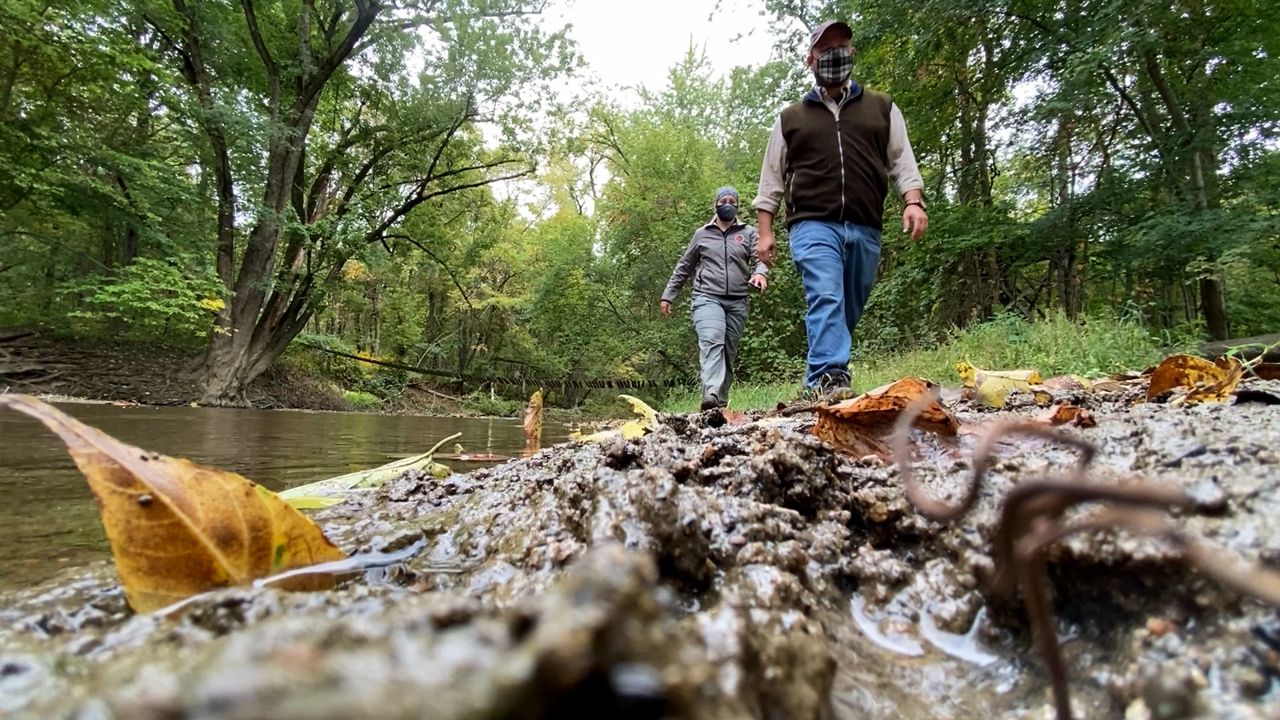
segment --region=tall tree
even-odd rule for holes
[[[235,6],[172,0],[172,6],[150,6],[146,19],[181,69],[188,112],[208,141],[200,165],[212,178],[216,199],[216,271],[230,298],[216,321],[204,359],[205,403],[242,404],[246,385],[265,370],[303,328],[358,247],[393,241],[398,225],[419,206],[448,194],[529,173],[529,162],[512,153],[487,153],[473,127],[483,116],[500,110],[495,101],[505,92],[522,101],[565,66],[569,52],[562,35],[521,28],[511,18],[539,12],[541,3],[524,0],[430,0],[390,3],[377,0],[287,1],[267,3],[242,0]],[[415,83],[401,68],[416,53],[427,68]]]

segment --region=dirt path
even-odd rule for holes
[[[73,573],[0,602],[0,715],[128,718],[559,717],[570,707],[597,716],[632,718],[1051,718],[1047,678],[1018,601],[995,592],[990,580],[999,510],[1010,489],[1073,463],[1071,452],[1034,439],[1005,443],[972,513],[952,525],[927,521],[904,499],[898,469],[875,458],[849,459],[812,436],[806,416],[732,426],[689,415],[664,418],[663,426],[641,440],[550,448],[529,459],[441,481],[412,474],[316,516],[331,538],[350,552],[424,547],[404,563],[351,578],[336,591],[309,595],[235,588],[201,598],[170,617],[130,616],[108,568]],[[1259,718],[1280,716],[1280,626],[1274,610],[1220,588],[1180,562],[1177,552],[1154,541],[1113,533],[1074,536],[1051,553],[1049,566],[1076,713],[1088,718]],[[1214,513],[1178,516],[1176,524],[1251,562],[1280,563],[1280,408],[1261,405],[1173,407],[1128,404],[1132,397],[1096,395],[1082,398],[1097,415],[1098,427],[1073,431],[1099,448],[1092,481],[1123,483],[1142,477],[1185,488]],[[979,431],[946,448],[926,436],[916,471],[937,498],[957,498]],[[970,423],[990,422],[998,416],[960,405],[958,415]]]

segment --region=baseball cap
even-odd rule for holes
[[[838,28],[844,32],[848,37],[852,38],[853,34],[852,28],[845,22],[837,20],[830,20],[816,27],[810,34],[809,48],[810,50],[815,46],[826,31],[832,28]]]

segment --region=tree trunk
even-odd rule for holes
[[[1214,340],[1226,340],[1229,336],[1229,329],[1225,306],[1225,298],[1221,281],[1216,278],[1200,278],[1199,285],[1201,304],[1201,311],[1206,323],[1206,329],[1210,337]]]

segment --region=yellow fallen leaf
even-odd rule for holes
[[[574,432],[569,435],[570,439],[579,442],[599,442],[617,437],[628,439],[636,439],[657,428],[659,424],[656,411],[642,400],[629,395],[622,394],[619,398],[628,401],[631,405],[634,412],[642,417],[640,421],[634,420],[625,422],[619,427],[605,429],[585,436],[580,432]]]
[[[628,401],[631,405],[634,412],[642,417],[643,421],[643,426],[650,429],[655,429],[658,425],[657,412],[650,406],[642,400],[633,396],[622,394],[618,398]]]
[[[245,583],[266,575],[345,557],[312,522],[273,493],[237,474],[200,466],[185,459],[166,457],[124,443],[36,399],[25,395],[0,395],[0,405],[34,417],[61,438],[95,495],[126,598],[135,611],[147,612],[210,589]],[[282,587],[300,590],[330,588],[332,576],[318,575],[289,579]]]
[[[1007,396],[1011,391],[1020,389],[1030,390],[1031,386],[1041,384],[1041,378],[1037,370],[994,371],[978,369],[966,362],[962,361],[955,366],[966,388],[972,388],[974,397],[984,405],[997,408],[1003,407]]]
[[[1221,358],[1215,362],[1189,355],[1173,355],[1162,361],[1152,374],[1146,397],[1149,402],[1172,389],[1187,388],[1187,393],[1176,400],[1180,403],[1193,404],[1205,402],[1226,402],[1243,377],[1244,369],[1240,362],[1234,358]]]
[[[289,498],[285,500],[289,505],[299,510],[315,510],[327,508],[343,502],[345,498],[341,497],[301,496]]]

